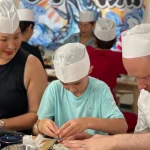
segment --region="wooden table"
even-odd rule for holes
[[[133,81],[134,80],[130,80],[124,79],[126,80],[117,80],[117,84],[115,88],[116,92],[118,90],[127,90],[131,91],[129,90],[133,91],[133,100],[132,111],[137,114],[138,112],[138,108],[137,103],[140,91],[139,90],[137,84],[135,80]]]

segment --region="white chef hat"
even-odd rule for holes
[[[53,55],[53,62],[56,75],[59,80],[65,83],[68,83],[77,81],[81,79],[87,75],[89,75],[88,74],[90,67],[90,62],[88,54],[86,48],[83,44],[79,43],[70,43],[66,44],[57,49]]]
[[[100,40],[105,41],[110,41],[114,39],[115,39],[116,35],[116,23],[115,25],[114,21],[111,20],[106,18],[101,18],[97,20],[96,23],[94,31],[94,35]]]
[[[34,11],[30,9],[19,9],[17,10],[18,16],[20,21],[29,21],[34,22]]]
[[[15,6],[11,0],[0,0],[0,33],[5,33],[12,34],[16,31],[19,26],[19,21],[17,13]]]
[[[122,33],[122,54],[124,58],[133,58],[145,56],[150,55],[150,24],[141,24],[139,25],[138,25],[129,30],[126,31]]]
[[[79,19],[80,22],[93,22],[94,20],[94,12],[92,11],[84,10],[86,11],[81,11],[79,15],[80,18]]]

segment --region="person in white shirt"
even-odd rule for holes
[[[138,101],[138,119],[137,124],[135,129],[135,133],[146,133],[150,132],[150,107],[149,109],[150,103],[150,93],[147,91],[143,89],[142,89],[140,93],[140,95]]]
[[[150,40],[150,24],[140,24],[142,25],[138,25],[131,29],[122,33],[122,44],[123,62],[125,67],[129,75],[133,76],[136,78],[140,92],[138,103],[139,108],[138,113],[138,120],[137,125],[135,129],[135,133],[140,133],[138,134],[123,134],[107,137],[103,136],[99,136],[97,135],[91,138],[87,137],[86,135],[80,134],[77,135],[69,139],[77,139],[79,140],[67,141],[63,141],[64,145],[70,148],[78,150],[88,149],[89,150],[144,150],[149,150],[150,148],[150,144],[149,140],[150,136],[149,130],[150,132],[150,98],[149,100],[150,94]]]

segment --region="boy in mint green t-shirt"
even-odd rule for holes
[[[127,125],[125,120],[122,114],[116,105],[110,90],[108,86],[103,82],[97,79],[88,76],[93,69],[90,65],[89,57],[87,52],[85,46],[79,43],[69,43],[57,49],[53,56],[53,61],[56,75],[59,80],[54,81],[49,85],[45,91],[43,96],[41,102],[38,112],[38,119],[37,123],[39,132],[46,135],[56,138],[60,137],[62,138],[71,136],[77,134],[81,132],[86,132],[90,134],[110,134],[125,133],[127,129]]]

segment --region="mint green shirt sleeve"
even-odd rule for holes
[[[111,92],[109,87],[105,84],[105,87],[103,84],[103,92],[100,93],[102,93],[101,100],[101,113],[103,118],[124,118],[123,114],[121,112],[116,104],[116,103]]]
[[[54,99],[53,94],[55,93],[54,91],[55,87],[54,89],[55,85],[53,81],[52,83],[50,83],[48,87],[46,89],[43,95],[38,111],[38,119],[46,119],[44,118],[53,119],[54,117],[55,107],[54,103]]]

